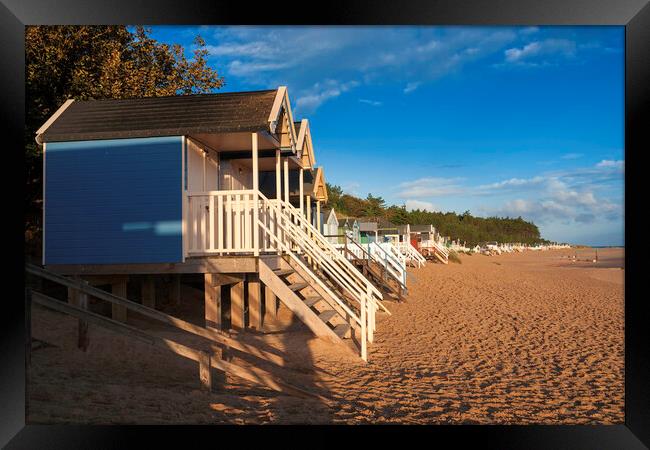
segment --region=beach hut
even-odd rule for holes
[[[66,101],[37,131],[36,142],[43,147],[44,200],[43,266],[50,271],[112,285],[115,294],[125,296],[127,283],[141,284],[148,306],[157,306],[150,280],[163,275],[173,277],[171,296],[179,303],[183,276],[202,274],[205,287],[205,327],[221,330],[226,316],[232,329],[263,328],[261,289],[265,289],[266,313],[273,315],[277,308],[276,298],[318,336],[345,345],[356,345],[342,339],[356,333],[362,358],[367,359],[367,344],[373,340],[375,311],[383,307],[381,293],[329,244],[319,231],[310,202],[315,201],[316,218],[322,202],[327,202],[323,171],[316,167],[308,120],[294,122],[287,88],[282,86],[271,90],[116,100]],[[112,318],[126,322],[126,308],[114,304]],[[228,290],[230,314],[226,314],[220,296]],[[305,172],[310,174],[313,184],[305,189]],[[290,188],[291,172],[295,173],[297,189]]]
[[[360,228],[358,219],[353,217],[342,218],[339,222],[339,235],[346,235],[355,241],[359,243],[360,237]],[[339,238],[339,243],[341,244],[345,243],[345,238]]]
[[[339,222],[335,211],[332,207],[331,209],[326,208],[321,211],[322,216],[321,220],[322,224],[322,231],[323,235],[327,237],[328,241],[333,244],[337,244],[338,242]]]
[[[411,241],[416,248],[426,257],[432,259],[436,259],[445,264],[448,263],[449,250],[444,242],[441,242],[434,226],[430,224],[424,224],[422,225],[411,225],[410,228]]]
[[[359,221],[359,242],[362,243],[377,242],[378,223],[374,221]]]

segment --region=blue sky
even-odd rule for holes
[[[389,203],[445,211],[470,211],[476,215],[522,216],[535,222],[546,239],[593,245],[623,245],[624,129],[624,28],[618,27],[188,27],[153,27],[153,36],[160,41],[181,43],[190,54],[193,36],[201,34],[210,50],[209,63],[227,79],[223,91],[263,89],[287,85],[296,117],[310,119],[318,164],[324,167],[327,180],[358,196],[380,195]]]

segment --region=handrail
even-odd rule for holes
[[[358,286],[346,278],[345,274],[341,273],[340,267],[334,263],[333,259],[320,248],[316,243],[298,224],[294,223],[289,210],[284,202],[272,202],[259,191],[258,197],[262,202],[262,209],[272,209],[275,214],[275,224],[283,233],[282,239],[267,227],[263,220],[258,218],[257,227],[268,235],[270,239],[276,242],[278,247],[282,250],[295,262],[301,266],[322,289],[360,325],[361,335],[361,357],[367,361],[367,343],[373,341],[373,332],[375,328],[375,312],[382,303],[373,297],[367,282],[365,293],[357,291]],[[315,265],[328,274],[330,278],[346,290],[359,304],[359,317],[340,298],[331,291],[319,277],[314,275],[292,249],[292,244],[299,248]],[[261,216],[266,218],[266,213]]]
[[[283,202],[284,207],[290,213],[292,218],[298,221],[300,226],[307,235],[307,236],[318,244],[322,251],[326,252],[348,275],[351,278],[355,278],[359,284],[367,284],[371,290],[379,299],[383,298],[380,292],[351,265],[347,259],[341,255],[331,242],[327,241],[321,233],[310,223],[306,219],[300,212],[289,203]]]
[[[321,266],[328,269],[328,274],[334,278],[340,286],[347,290],[359,302],[369,289],[374,295],[369,299],[387,312],[390,313],[380,301],[384,296],[362,275],[327,241],[311,226],[312,235],[307,234],[307,232],[291,220],[295,215],[289,215],[286,222],[294,233],[300,235],[301,239],[294,239],[295,244],[303,246],[302,251],[310,251],[310,257],[317,259]],[[281,216],[283,212],[293,213],[297,211],[289,204],[280,200],[271,201],[260,192],[260,196],[263,200],[276,209],[276,213]],[[355,284],[355,278],[361,282]],[[323,253],[327,258],[322,258]],[[302,215],[298,220],[302,219]]]
[[[426,263],[426,259],[416,250],[410,242],[406,241],[407,242],[402,242],[398,243],[398,248],[405,253],[408,258],[416,262],[419,267]]]
[[[202,375],[205,371],[203,365],[211,366],[252,382],[259,383],[277,391],[287,391],[303,396],[322,398],[318,395],[279,380],[264,370],[255,368],[249,369],[226,361],[211,357],[208,352],[189,347],[176,341],[159,337],[145,331],[94,313],[83,308],[62,302],[39,292],[33,291],[33,301],[42,305],[76,317],[84,321],[108,328],[173,352],[200,363]],[[251,346],[219,332],[198,326],[127,299],[88,285],[80,280],[70,279],[32,264],[26,263],[26,272],[75,290],[130,309],[181,331],[204,338],[211,342],[255,356],[265,361],[281,366],[283,361],[279,356]],[[210,386],[210,376],[201,376],[201,380],[204,385]]]
[[[347,259],[342,256],[330,242],[326,240],[322,234],[295,208],[290,204],[286,202],[283,202],[284,205],[292,215],[296,219],[300,222],[300,225],[310,231],[307,235],[320,244],[321,248],[333,257],[336,261],[341,262],[344,269],[355,278],[357,279],[359,283],[365,286],[369,286],[371,291],[381,300],[383,297],[379,290],[354,268]]]
[[[260,221],[259,224],[262,230],[268,234],[270,238],[277,242],[280,247],[307,273],[311,272],[301,259],[297,257],[293,251],[291,251],[290,247],[272,232],[264,223]],[[361,322],[360,318],[343,302],[337,302],[356,322],[360,324]],[[317,277],[313,277],[317,284],[329,294],[334,300],[339,298]]]
[[[387,273],[400,284],[401,288],[405,288],[405,277],[406,273],[404,269],[403,274],[398,273],[400,272],[394,268],[396,266],[401,269],[401,264],[380,245],[374,242],[366,244],[367,247],[346,235],[346,240],[344,246],[345,251],[351,254],[358,258],[352,251],[347,248],[348,242],[350,242],[356,246],[360,250],[363,257],[358,259],[370,260],[375,261],[383,267],[382,272],[382,278]],[[379,257],[372,253],[372,245],[379,248],[384,254],[386,258]],[[392,265],[392,266],[387,263],[389,257]]]
[[[380,244],[375,242],[368,243],[369,254],[372,256],[372,253],[370,252],[370,248],[379,248],[381,252],[385,255],[383,261],[388,272],[405,288],[406,282],[405,278],[406,276],[406,272],[404,268],[402,268],[400,263],[384,248]],[[390,260],[392,267],[389,267],[388,262]],[[381,262],[382,260],[381,258],[375,260]],[[373,243],[375,247],[370,247]],[[394,269],[396,267],[401,270]]]

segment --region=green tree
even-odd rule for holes
[[[385,206],[385,200],[381,197],[375,197],[370,192],[365,200],[365,204],[363,208],[363,215],[370,217],[375,217],[383,215],[384,210]]]
[[[392,223],[398,225],[404,225],[409,223],[409,215],[406,210],[405,206],[397,206],[393,205],[386,209],[385,217]]]
[[[341,196],[343,195],[343,191],[341,187],[337,185],[333,185],[329,183],[326,183],[326,186],[329,206],[340,212],[341,208]]]
[[[150,29],[138,26],[132,31],[124,26],[102,26],[29,26],[25,28],[26,98],[25,150],[26,160],[26,241],[36,253],[40,248],[40,240],[42,205],[42,150],[35,142],[35,132],[68,98],[80,100],[93,99],[167,96],[210,92],[223,86],[224,80],[216,71],[208,66],[206,58],[208,53],[204,42],[198,35],[195,40],[195,48],[192,59],[187,59],[181,46],[160,43],[150,37]]]

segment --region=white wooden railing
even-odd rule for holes
[[[438,251],[444,258],[448,258],[449,252],[449,250],[442,242],[434,240],[428,240],[426,241],[422,241],[421,243],[421,247],[424,248],[432,248]]]
[[[397,248],[400,250],[407,260],[419,268],[426,264],[426,259],[410,242],[406,241],[397,244]]]
[[[267,239],[273,242],[275,247],[290,258],[312,277],[311,281],[317,283],[360,327],[361,353],[362,359],[367,360],[367,343],[372,342],[376,325],[375,314],[379,307],[385,308],[381,303],[382,295],[364,276],[350,276],[350,274],[361,275],[347,260],[331,256],[338,254],[328,241],[310,224],[288,203],[278,200],[270,200],[258,192],[262,211],[258,224],[260,229],[264,234],[262,241]],[[345,290],[355,304],[351,305],[330,290],[320,277],[315,273],[314,269],[323,273],[333,282]],[[269,223],[273,224],[275,230],[270,227]]]
[[[348,245],[346,249],[360,259],[364,259],[369,257],[385,268],[389,275],[406,288],[406,263],[404,258],[401,254],[397,257],[392,250],[397,251],[394,247],[392,243],[381,243],[371,242],[369,243],[356,243],[359,247],[352,245]],[[346,245],[344,244],[332,244],[340,252]]]
[[[371,257],[385,268],[391,276],[400,282],[404,288],[406,285],[406,265],[393,255],[389,248],[385,248],[384,245],[375,242],[371,242],[366,244],[360,244],[366,247],[367,251],[371,256]],[[392,247],[392,244],[388,243],[391,247]]]
[[[289,214],[292,222],[298,225],[306,237],[310,238],[318,247],[326,255],[337,265],[341,273],[345,275],[353,284],[354,288],[359,292],[366,292],[368,289],[372,294],[373,300],[380,308],[389,313],[388,309],[383,305],[381,301],[383,297],[380,291],[369,281],[335,248],[334,244],[330,243],[300,212],[300,211],[287,202],[280,201],[282,204],[285,212]],[[278,202],[277,199],[270,202]]]
[[[278,199],[270,200],[256,190],[239,190],[235,191],[218,191],[194,192],[186,194],[185,234],[187,241],[187,253],[191,256],[217,254],[249,254],[274,253],[286,255],[312,277],[311,282],[318,284],[359,327],[361,332],[361,355],[367,360],[367,343],[373,341],[376,311],[380,308],[391,314],[382,303],[383,297],[379,290],[371,283],[345,258],[333,246],[300,212],[290,204]],[[348,295],[343,298],[332,291],[318,274],[323,274]]]
[[[399,261],[400,265],[406,268],[406,258],[399,250],[396,245],[392,242],[383,242],[378,244],[390,253],[393,257]]]
[[[190,255],[211,254],[229,254],[254,253],[254,208],[256,204],[255,190],[234,190],[232,191],[217,191],[193,192],[187,195],[186,230],[187,250]]]

